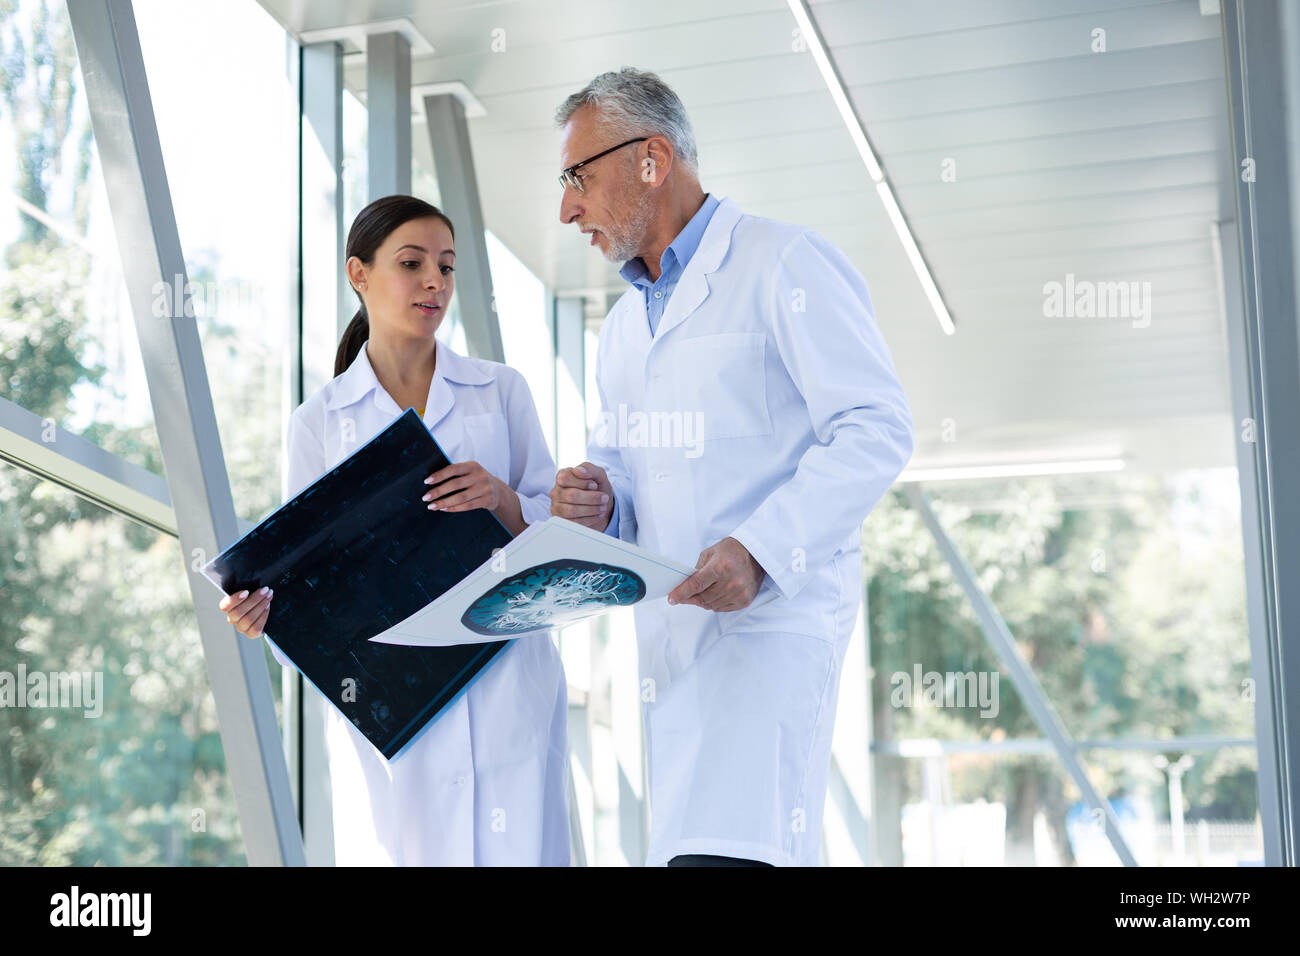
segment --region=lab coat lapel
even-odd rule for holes
[[[454,392],[447,377],[450,350],[440,342],[437,345],[437,356],[434,374],[431,381],[423,418],[424,425],[431,430],[443,420],[451,410],[454,404]]]
[[[711,293],[708,275],[719,267],[729,248],[732,232],[741,214],[737,205],[727,197],[720,201],[707,226],[696,251],[687,264],[668,303],[652,343],[657,343],[669,332],[696,311]]]

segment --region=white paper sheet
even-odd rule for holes
[[[485,563],[433,602],[387,630],[371,638],[371,642],[417,646],[439,646],[497,641],[562,626],[643,601],[664,597],[695,570],[631,544],[560,517],[552,517],[528,528]]]

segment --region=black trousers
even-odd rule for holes
[[[755,867],[771,867],[772,865],[768,863],[746,859],[712,855],[679,855],[669,859],[667,866],[695,866],[742,867],[746,866]]]

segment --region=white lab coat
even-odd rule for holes
[[[745,609],[721,614],[659,600],[639,604],[635,614],[649,765],[652,824],[646,864],[659,866],[677,854],[717,854],[788,865],[817,864],[839,672],[861,596],[861,523],[909,460],[914,442],[910,410],[874,316],[866,283],[842,252],[811,230],[743,214],[731,200],[721,201],[674,291],[654,337],[649,330],[642,291],[630,288],[612,308],[600,333],[596,373],[603,413],[587,454],[609,472],[617,503],[620,537],[693,566],[700,552],[729,535],[740,541],[768,573],[753,603]]]
[[[568,865],[567,760],[567,688],[558,649],[549,635],[510,644],[463,695],[390,763],[332,706],[326,708],[325,736],[330,769],[337,865]],[[462,356],[440,342],[423,420],[452,461],[475,460],[518,492],[525,522],[547,519],[555,470],[526,381],[517,371],[498,363]],[[287,432],[286,500],[366,443],[403,411],[378,381],[364,345],[352,365],[293,411]]]

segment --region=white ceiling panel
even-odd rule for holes
[[[262,0],[291,33],[407,16],[436,49],[412,60],[413,83],[462,80],[488,110],[469,124],[487,225],[554,291],[622,291],[616,269],[558,221],[556,105],[596,73],[629,64],[656,71],[675,88],[693,116],[705,189],[731,196],[750,212],[807,225],[839,244],[862,271],[910,398],[917,427],[915,466],[1122,456],[1136,469],[1233,464],[1232,431],[1211,225],[1232,216],[1220,18],[1201,15],[1197,0],[912,0],[906,3],[812,0],[813,14],[958,325],[955,336],[943,336],[811,57],[792,43],[795,22],[783,0],[667,0],[653,4],[567,0],[372,0]],[[1150,283],[1152,321],[1142,329],[1128,319],[1046,318],[1043,285],[1069,275],[1086,281]],[[364,56],[345,59],[345,83],[364,100]],[[943,421],[955,418],[959,441],[942,442]],[[1092,51],[1096,29],[1105,30],[1106,51]],[[942,179],[946,161],[956,169],[955,182]]]

